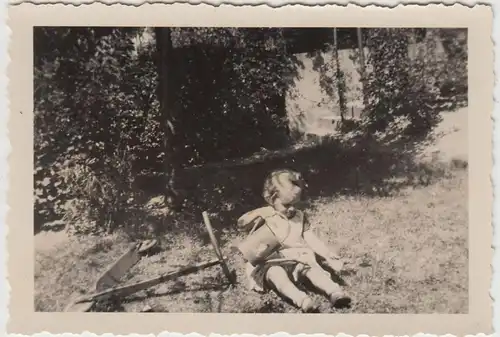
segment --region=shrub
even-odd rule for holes
[[[133,185],[134,179],[132,174],[130,157],[125,150],[118,151],[111,157],[103,157],[101,161],[95,158],[75,157],[64,165],[59,173],[63,180],[66,188],[65,195],[67,200],[64,205],[64,215],[63,219],[71,232],[78,234],[88,233],[111,232],[118,226],[127,227],[130,223],[127,214],[132,205],[140,201],[141,193],[135,190]]]
[[[383,131],[387,130],[393,121],[400,117],[406,117],[410,122],[405,132],[411,135],[425,135],[440,121],[439,110],[434,106],[439,94],[435,79],[439,76],[439,62],[431,59],[436,55],[434,39],[429,38],[424,40],[424,48],[418,50],[415,57],[411,57],[409,53],[410,42],[415,44],[415,32],[411,29],[385,29],[368,29],[366,36],[366,45],[368,49],[366,73],[363,79],[364,85],[363,90],[365,103],[364,114],[368,120],[368,132]]]

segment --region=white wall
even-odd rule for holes
[[[339,106],[335,103],[338,99],[336,94],[333,99],[323,92],[319,83],[319,73],[313,69],[313,60],[305,54],[299,54],[298,57],[303,62],[304,68],[299,70],[299,78],[295,80],[295,88],[291,89],[286,100],[287,111],[289,118],[291,128],[301,133],[326,134],[334,131],[332,124],[321,120],[322,117],[335,116],[340,116]],[[346,99],[349,113],[354,106],[358,111],[362,106],[360,76],[350,56],[354,52],[351,50],[341,50],[339,54],[340,65],[346,76],[346,83],[348,90]],[[333,57],[333,53],[322,53],[325,62],[334,62]]]

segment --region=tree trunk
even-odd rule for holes
[[[175,80],[173,74],[174,65],[173,64],[173,48],[171,38],[171,28],[155,28],[155,35],[157,48],[159,80],[158,85],[158,96],[160,104],[160,125],[162,126],[164,134],[164,140],[163,144],[164,148],[165,190],[165,204],[175,210],[180,208],[181,201],[177,192],[179,166],[176,154],[177,150],[175,143],[176,131],[176,111],[174,101]]]

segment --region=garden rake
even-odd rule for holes
[[[119,286],[120,280],[140,259],[143,255],[151,250],[156,245],[156,241],[134,244],[98,278],[95,284],[95,291],[93,294],[85,295],[72,302],[65,308],[64,312],[87,312],[91,310],[97,302],[101,302],[115,298],[123,298],[143,290],[150,288],[167,281],[183,276],[194,273],[213,266],[220,265],[224,273],[230,284],[234,284],[235,280],[226,262],[226,258],[222,254],[221,250],[212,228],[207,212],[202,212],[203,219],[216,255],[216,258],[209,261],[200,263],[173,271],[168,272],[153,278],[131,284]]]

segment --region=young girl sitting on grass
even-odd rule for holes
[[[307,294],[296,286],[306,279],[326,295],[334,307],[339,308],[349,306],[351,302],[350,297],[345,294],[339,285],[332,280],[329,273],[320,266],[316,259],[316,255],[321,256],[334,271],[341,271],[343,264],[338,255],[334,253],[313,233],[312,229],[303,212],[295,207],[301,199],[302,192],[306,185],[300,174],[290,170],[280,170],[270,174],[264,185],[263,197],[269,205],[244,214],[238,221],[238,226],[243,229],[252,228],[251,233],[239,246],[240,250],[247,259],[246,267],[249,280],[249,286],[252,290],[263,292],[271,289],[288,298],[304,312],[316,311],[320,305]],[[256,245],[251,243],[256,241],[249,238],[258,230],[264,227],[263,231],[274,234],[275,244],[263,242]]]

